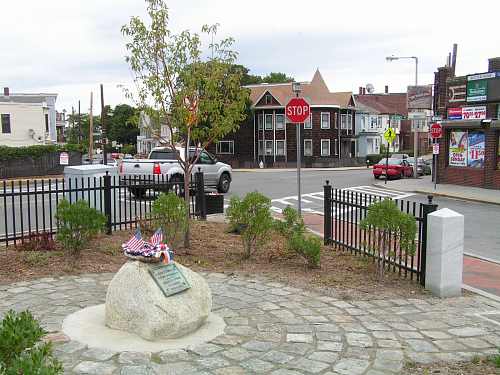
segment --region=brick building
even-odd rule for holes
[[[215,154],[219,160],[230,163],[234,167],[257,167],[261,161],[268,167],[279,167],[294,166],[296,162],[297,148],[296,125],[288,122],[285,115],[285,106],[290,99],[295,96],[290,82],[280,84],[262,84],[245,86],[250,90],[251,111],[238,130],[216,144],[209,147],[209,151]],[[311,115],[309,120],[301,126],[301,137],[302,163],[304,167],[323,167],[363,165],[365,160],[355,158],[355,100],[351,92],[330,92],[318,69],[311,82],[301,82],[301,96],[307,100],[311,107]]]
[[[452,66],[439,67],[435,75],[435,91],[434,106],[436,115],[442,116],[443,136],[440,140],[440,153],[438,159],[437,182],[487,188],[500,189],[500,57],[489,59],[488,72],[456,77]]]

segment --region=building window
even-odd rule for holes
[[[1,114],[2,133],[4,134],[11,133],[11,129],[10,114]]]
[[[266,155],[273,155],[273,141],[271,140],[266,140],[265,143],[265,151]]]
[[[382,128],[382,116],[377,116],[377,126],[379,129]]]
[[[341,114],[341,129],[347,129],[347,115],[345,114]]]
[[[271,114],[266,114],[265,117],[265,130],[272,130],[273,128],[273,115]]]
[[[361,128],[364,132],[366,129],[367,116],[363,115],[361,117]]]
[[[263,130],[263,114],[261,113],[259,113],[257,119],[258,117],[258,130]]]
[[[321,139],[321,156],[330,156],[330,140],[328,139]]]
[[[285,154],[285,140],[276,140],[276,155],[279,156],[284,156]]]
[[[47,114],[45,114],[45,132],[48,133],[49,133],[49,115]]]
[[[312,129],[312,114],[310,114],[309,118],[307,120],[304,124],[304,129]]]
[[[312,139],[304,139],[304,156],[313,156],[313,146]]]
[[[330,113],[326,112],[328,113],[321,113],[321,129],[330,129]]]
[[[338,129],[338,114],[339,113],[335,112],[334,117],[334,128],[337,129]]]
[[[284,128],[285,121],[284,114],[276,114],[276,130],[283,130]]]
[[[234,154],[234,141],[230,140],[232,141],[221,141],[217,142],[216,147],[216,153],[219,154]]]
[[[258,155],[263,155],[263,142],[264,141],[260,140],[258,142]]]
[[[266,94],[265,97],[265,104],[267,105],[272,104],[272,96],[270,94]]]
[[[338,139],[334,139],[334,154],[337,155],[338,155]]]
[[[370,116],[370,129],[374,130],[377,126],[377,116]]]
[[[347,117],[348,126],[348,130],[352,130],[353,128],[353,118],[352,114],[348,114]]]

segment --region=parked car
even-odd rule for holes
[[[427,159],[423,162],[425,162],[424,167],[424,175],[431,175],[432,173],[432,159]]]
[[[373,166],[373,174],[376,179],[378,179],[382,176],[388,179],[397,179],[405,177],[409,177],[413,176],[413,169],[405,159],[399,159],[391,158],[387,159],[385,158],[380,160],[377,164]]]
[[[418,176],[421,176],[425,174],[426,163],[425,162],[423,158],[418,157],[417,160],[417,172]],[[410,157],[406,159],[409,163],[412,169],[415,161],[415,159],[414,157]]]
[[[179,184],[184,181],[184,172],[178,161],[177,155],[184,159],[185,148],[156,147],[150,153],[147,159],[123,159],[120,165],[119,171],[121,176],[128,177],[143,177],[164,176],[168,181],[175,182]],[[189,150],[189,157],[193,158],[196,152],[201,153],[196,165],[193,169],[193,174],[200,168],[204,175],[205,186],[216,188],[219,193],[225,193],[229,191],[230,186],[232,179],[232,169],[230,165],[220,162],[212,155],[204,150],[191,147]],[[128,181],[134,184],[128,188],[135,197],[142,197],[149,188],[142,183],[129,179]]]

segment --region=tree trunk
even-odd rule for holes
[[[186,220],[187,224],[186,229],[184,235],[184,247],[185,249],[189,249],[190,245],[190,210],[191,212],[190,197],[190,173],[189,168],[188,170],[185,174],[184,179],[184,195],[185,203],[187,207],[186,214],[187,215]]]

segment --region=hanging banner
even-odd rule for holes
[[[468,161],[467,163],[468,167],[477,168],[484,168],[485,146],[485,136],[484,132],[480,131],[468,132]]]
[[[467,148],[468,140],[466,131],[453,131],[450,133],[449,154],[449,166],[466,167],[467,165]]]
[[[467,83],[467,102],[487,101],[488,81],[486,80],[482,79],[480,80],[469,80]]]

